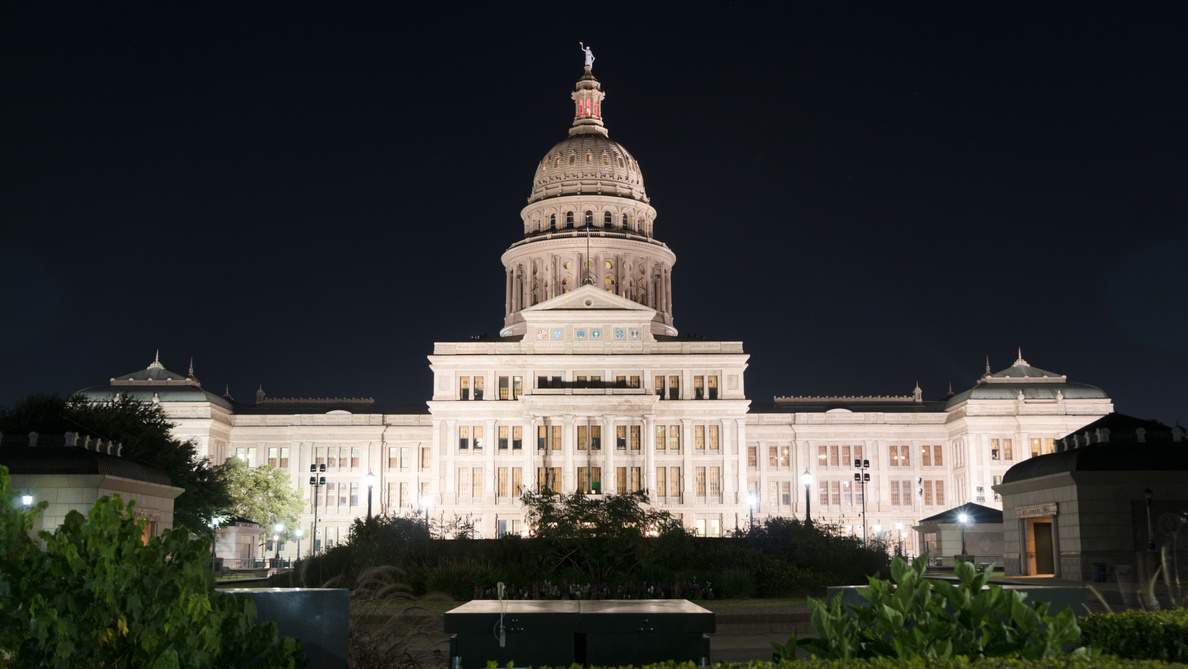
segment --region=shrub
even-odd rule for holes
[[[1181,608],[1172,610],[1154,611],[1128,611],[1117,613],[1092,614],[1081,619],[1082,643],[1104,653],[1132,659],[1155,659],[1178,662],[1188,662],[1188,609]]]
[[[39,533],[46,550],[39,550],[27,533],[45,504],[25,511],[14,507],[6,469],[0,466],[0,651],[11,654],[13,667],[137,666],[168,667],[247,667],[296,667],[300,641],[278,637],[275,623],[255,624],[255,607],[251,600],[216,591],[210,569],[210,544],[206,539],[192,540],[185,531],[167,531],[143,542],[143,526],[116,495],[99,499],[86,517],[72,510],[57,531]]]
[[[1073,611],[1068,608],[1055,617],[1047,616],[1048,602],[1024,603],[1025,594],[993,585],[983,590],[987,576],[976,573],[973,563],[959,562],[955,568],[958,585],[923,578],[927,563],[927,553],[909,565],[897,556],[890,565],[894,584],[872,575],[868,586],[859,591],[869,605],[842,605],[840,593],[829,603],[810,599],[811,623],[820,638],[798,641],[794,635],[786,646],[775,645],[774,659],[792,658],[798,645],[822,658],[837,659],[888,657],[897,659],[967,657],[1015,657],[1038,659],[1057,657],[1062,651],[1062,644],[1075,642],[1081,634]],[[1082,648],[1074,654],[1087,654]]]

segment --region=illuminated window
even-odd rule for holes
[[[358,446],[351,449],[351,457],[350,466],[353,468],[358,468],[360,465],[360,460],[361,450]]]
[[[682,496],[682,482],[681,467],[669,467],[669,497],[678,497],[678,498]]]
[[[426,446],[421,448],[421,471],[428,471],[431,467],[431,447]]]
[[[695,467],[695,495],[699,497],[704,497],[706,494],[706,467]]]
[[[569,164],[573,166],[576,162],[576,156],[571,154],[569,157]]]
[[[516,497],[520,497],[522,494],[522,467],[514,467],[512,470],[512,494]]]
[[[482,495],[483,489],[483,475],[484,469],[481,467],[475,467],[473,470],[472,479],[473,485],[472,496],[479,499]]]
[[[709,450],[719,450],[719,425],[710,425],[708,428],[708,432]],[[786,448],[784,452],[788,452]]]
[[[587,164],[592,164],[592,154],[588,153],[587,156]]]
[[[399,466],[399,462],[398,457],[399,449],[396,447],[389,447],[388,452],[388,468],[395,468]]]
[[[522,450],[522,426],[512,426],[512,450]]]
[[[458,430],[459,448],[461,450],[467,450],[469,447],[469,426],[459,426]]]
[[[609,165],[610,163],[609,155],[608,155],[604,153],[603,156],[603,164],[605,165]]]
[[[707,376],[708,390],[708,399],[713,400],[718,399],[718,376]]]
[[[929,446],[921,446],[921,465],[925,467],[931,467],[931,452]]]
[[[559,167],[560,163],[560,157],[557,157],[555,160],[555,167]]]
[[[630,429],[630,450],[637,451],[641,450],[641,428],[637,425],[632,425]]]
[[[562,430],[562,426],[552,426],[552,439],[551,450],[558,451],[562,450],[561,446]]]
[[[618,160],[619,167],[621,168],[625,167],[622,157],[619,157]]]
[[[473,426],[473,449],[478,450],[482,449],[483,445],[483,426]]]
[[[747,463],[748,469],[757,469],[757,446],[747,446]]]
[[[577,428],[577,450],[583,451],[588,449],[587,440],[587,426],[583,425],[579,425]]]
[[[665,377],[661,375],[657,375],[655,378],[655,390],[657,395],[663,398],[664,394],[665,386]]]
[[[656,471],[656,489],[658,497],[667,497],[666,480],[666,467],[658,467]]]
[[[680,425],[669,425],[669,450],[674,451],[679,451],[681,447],[681,442]]]
[[[709,485],[708,494],[711,496],[717,496],[721,494],[720,468],[716,466],[709,467]]]
[[[483,400],[484,377],[476,376],[473,381],[474,389],[474,400]]]
[[[698,451],[705,451],[705,426],[701,425],[696,425],[694,428],[694,442],[695,440],[694,448]]]
[[[704,376],[694,376],[694,399],[700,400],[704,398]]]
[[[509,426],[498,426],[498,450],[508,450],[509,434]]]
[[[470,377],[460,377],[460,400],[468,400],[470,396],[469,385]]]
[[[938,466],[938,467],[943,465],[942,456],[942,445],[933,445],[933,458],[934,466]]]
[[[668,391],[669,389],[669,399],[674,400],[679,399],[679,384],[680,376],[669,376]]]
[[[272,467],[276,467],[278,463],[278,452],[279,452],[277,447],[268,447],[268,465]]]
[[[546,450],[547,434],[548,426],[538,426],[537,439],[537,450]]]
[[[291,450],[287,447],[280,447],[280,457],[278,467],[283,469],[288,467],[289,457],[289,452]]]
[[[616,450],[626,450],[627,438],[627,425],[618,425],[615,427],[616,433]]]
[[[1013,460],[1012,445],[1012,439],[1003,439],[1003,451],[1004,459],[1009,461]]]

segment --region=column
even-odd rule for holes
[[[671,268],[666,267],[664,274],[665,296],[666,313],[671,317],[672,313],[671,294]]]
[[[602,417],[601,425],[603,434],[602,438],[603,458],[603,489],[616,493],[623,493],[617,487],[616,467],[615,457],[617,453],[617,438],[615,420],[613,415],[607,414]],[[630,485],[630,472],[628,472],[628,488]]]
[[[490,486],[484,485],[483,504],[495,504],[497,500],[498,473],[496,467],[496,461],[495,457],[498,446],[498,436],[496,428],[496,420],[484,420],[484,447],[485,453],[484,462],[485,474],[492,476]],[[497,388],[492,389],[497,392]]]
[[[575,425],[575,416],[571,414],[563,416],[562,445],[563,462],[560,487],[562,492],[569,494],[575,492],[577,483],[575,472],[574,450],[573,446],[576,434]]]
[[[447,498],[450,505],[454,504],[456,489],[455,477],[456,471],[456,459],[457,445],[455,441],[456,433],[456,420],[447,420],[442,425],[445,429],[444,438],[439,439],[445,460],[446,470],[444,478],[445,484],[444,489],[440,491],[440,500],[438,504],[443,505],[447,503]],[[415,492],[419,501],[419,491]],[[430,486],[432,489],[432,478]]]
[[[681,419],[682,475],[682,498],[683,504],[687,505],[695,499],[693,481],[695,473],[693,467],[693,438],[692,421],[688,419]]]
[[[644,453],[644,470],[643,483],[653,500],[656,494],[655,483],[655,433],[654,418],[651,414],[642,417],[641,435],[642,441],[641,447]]]
[[[513,309],[512,303],[514,279],[514,270],[510,267],[508,267],[505,272],[506,276],[505,295],[505,317],[509,316]]]

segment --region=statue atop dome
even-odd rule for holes
[[[585,68],[591,68],[595,58],[590,47],[586,47],[583,42],[579,42],[581,49],[585,54]]]

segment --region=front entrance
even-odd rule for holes
[[[1030,575],[1055,575],[1055,556],[1053,532],[1053,524],[1050,517],[1027,519],[1027,534],[1029,571]]]

